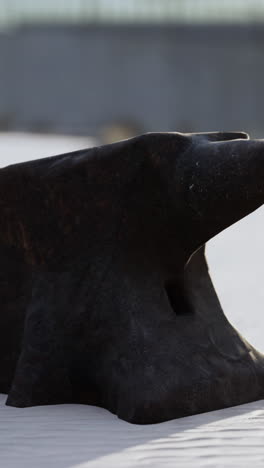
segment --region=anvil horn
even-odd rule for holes
[[[248,133],[244,132],[203,132],[199,133],[185,134],[191,137],[196,139],[196,142],[199,138],[200,140],[215,141],[227,141],[240,139],[244,139],[248,140],[250,138],[249,137]]]
[[[244,140],[246,134],[239,134],[241,139],[233,140],[236,134],[218,134],[223,141],[218,141],[217,134],[198,135],[192,137],[194,143],[184,155],[185,167],[183,177],[186,209],[192,222],[192,232],[195,232],[195,249],[203,244],[220,232],[258,208],[264,203],[264,140]],[[178,164],[182,164],[181,157]],[[231,136],[230,141],[227,135]]]

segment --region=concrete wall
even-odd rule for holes
[[[24,27],[0,36],[0,122],[7,118],[11,127],[18,129],[50,129],[54,131],[95,134],[105,125],[124,120],[136,122],[143,131],[168,130],[197,131],[245,129],[258,136],[264,135],[264,94],[263,90],[264,76],[264,29],[259,26],[155,26],[131,25],[127,26],[96,25],[87,27],[58,26]]]

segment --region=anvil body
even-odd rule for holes
[[[109,145],[10,166],[0,169],[0,392],[8,393],[7,404],[18,407],[75,402],[102,406],[129,422],[141,424],[158,422],[253,401],[264,397],[264,357],[242,338],[225,317],[210,278],[204,252],[206,242],[213,236],[259,207],[264,201],[264,141],[250,140],[242,133],[183,134],[177,133],[151,133]]]

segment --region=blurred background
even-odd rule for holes
[[[264,0],[129,0],[4,0],[0,0],[0,165],[61,153],[100,143],[107,143],[149,131],[186,131],[245,130],[255,137],[264,137]],[[264,276],[263,245],[264,218],[262,209],[223,232],[209,243],[207,253],[214,282],[226,314],[252,344],[264,351],[263,333],[264,329],[264,293],[262,281]]]
[[[255,136],[264,135],[263,108],[264,57],[263,53],[264,37],[264,0],[165,0],[44,0],[0,0],[0,129],[93,136],[103,140],[113,140],[147,131],[174,131],[247,130]]]

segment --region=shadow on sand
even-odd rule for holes
[[[230,440],[230,434],[234,444],[241,444],[241,431],[247,430],[249,422],[253,423],[252,419],[263,418],[263,401],[248,404],[175,420],[159,424],[145,426],[133,425],[120,420],[106,410],[96,407],[80,405],[61,405],[18,409],[4,406],[6,395],[0,395],[0,448],[1,466],[8,468],[23,468],[37,466],[41,468],[69,468],[76,467],[80,468],[109,466],[136,467],[145,465],[158,466],[166,459],[166,467],[170,460],[175,463],[179,461],[196,465],[199,457],[215,456],[211,447],[218,448],[217,455],[224,455],[225,438]],[[206,456],[206,448],[210,449]]]

